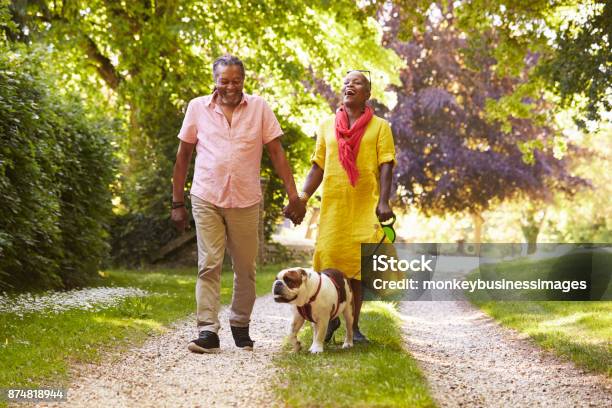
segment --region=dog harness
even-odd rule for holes
[[[304,319],[314,323],[314,320],[312,316],[312,308],[311,304],[316,298],[320,290],[322,282],[322,276],[319,272],[319,283],[316,291],[306,304],[297,307],[297,309],[300,314]]]
[[[345,279],[343,273],[338,270],[334,269],[325,269],[322,273],[329,277],[333,283],[335,287],[337,292],[338,300],[334,308],[332,308],[332,312],[330,316],[330,319],[334,318],[339,309],[339,305],[346,300],[346,292],[344,283]]]
[[[320,279],[317,289],[314,294],[304,306],[298,306],[297,309],[299,313],[304,319],[314,323],[315,322],[312,316],[312,308],[311,304],[316,298],[320,290],[322,282],[322,276],[323,274],[330,278],[336,289],[338,297],[338,301],[332,309],[330,316],[331,320],[338,311],[340,303],[346,300],[346,292],[344,286],[344,276],[340,271],[332,269],[328,269],[318,274]]]

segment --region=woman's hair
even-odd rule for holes
[[[213,64],[213,78],[216,82],[217,72],[217,67],[220,65],[224,66],[228,66],[235,65],[240,67],[243,78],[245,75],[245,70],[243,62],[239,58],[232,55],[226,54],[216,59]]]

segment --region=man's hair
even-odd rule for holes
[[[220,65],[224,66],[228,66],[235,65],[240,67],[243,78],[245,75],[245,70],[243,62],[239,58],[232,55],[226,54],[216,59],[213,64],[213,78],[216,82],[217,74],[217,67]]]

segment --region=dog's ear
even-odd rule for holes
[[[308,274],[306,270],[302,268],[299,268],[299,269],[302,279],[306,279]]]
[[[283,280],[287,286],[291,289],[295,289],[301,285],[305,275],[301,273],[302,269],[300,268],[293,268],[295,269],[290,269],[283,275]]]

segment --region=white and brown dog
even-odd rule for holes
[[[352,327],[353,321],[353,296],[348,282],[340,270],[328,269],[318,273],[310,269],[296,268],[289,268],[279,272],[273,285],[273,295],[276,302],[291,304],[295,306],[289,339],[295,351],[300,351],[301,345],[297,338],[297,334],[303,325],[305,320],[312,322],[313,330],[313,342],[309,350],[312,353],[321,353],[324,349],[324,340],[330,320],[342,314],[346,329],[346,334],[342,348],[349,348],[353,346],[353,331]]]

